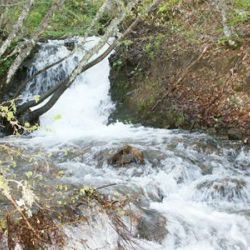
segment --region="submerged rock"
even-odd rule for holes
[[[108,164],[116,166],[122,166],[127,165],[133,163],[139,164],[143,165],[145,163],[144,160],[144,156],[143,152],[136,148],[129,145],[126,145],[119,150],[113,156],[108,159]]]
[[[149,210],[143,209],[144,215],[139,221],[137,228],[139,238],[142,238],[151,241],[155,241],[160,243],[164,240],[167,233],[166,225],[167,221],[165,217],[155,210],[151,209]]]
[[[202,200],[205,201],[218,200],[222,200],[231,202],[233,201],[238,202],[239,200],[243,201],[247,201],[250,199],[249,198],[246,192],[247,187],[247,183],[242,179],[232,178],[227,177],[225,178],[212,180],[208,180],[198,185],[196,188],[202,192]]]
[[[234,128],[232,128],[228,130],[228,139],[233,140],[242,140],[243,136],[242,138],[242,133],[240,129]]]
[[[64,45],[68,50],[73,51],[75,47],[75,42],[73,41],[65,41]]]

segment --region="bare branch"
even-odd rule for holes
[[[10,45],[14,39],[17,35],[18,32],[23,24],[24,21],[28,15],[31,8],[34,2],[34,0],[28,0],[23,7],[22,13],[20,15],[17,21],[13,27],[12,26],[12,31],[9,35],[8,37],[4,42],[0,48],[0,59],[2,56]]]

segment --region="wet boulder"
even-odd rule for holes
[[[236,128],[232,128],[228,130],[228,139],[231,140],[242,140],[243,136],[242,137],[242,132],[240,131],[241,130]]]
[[[249,137],[245,137],[243,141],[244,144],[246,145],[250,145],[250,135]]]
[[[73,51],[75,47],[75,42],[74,41],[66,40],[64,43],[64,45],[68,50]]]
[[[108,159],[108,164],[115,166],[119,166],[118,167],[134,163],[142,165],[145,163],[144,159],[144,155],[142,151],[137,148],[133,147],[129,145],[126,145],[120,149],[113,155]]]
[[[246,191],[248,187],[246,182],[242,179],[226,177],[221,179],[208,180],[204,182],[197,185],[197,189],[202,193],[201,197],[202,201],[215,200],[222,200],[231,202],[233,201],[237,202],[241,200],[249,201],[249,196],[248,196]]]
[[[165,217],[155,210],[151,209],[143,209],[143,215],[139,220],[138,226],[137,227],[138,237],[144,239],[161,243],[165,238],[168,232],[167,231],[166,227],[167,221]]]

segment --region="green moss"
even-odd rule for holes
[[[39,3],[35,4],[26,20],[25,20],[23,28],[23,32],[26,34],[29,34],[33,32],[39,25],[43,17],[46,13],[48,10],[50,6],[50,2],[52,1],[49,1],[41,4]]]
[[[149,58],[153,60],[160,50],[162,45],[166,38],[165,35],[161,34],[157,34],[156,36],[152,36],[148,38],[148,42],[146,43],[144,47],[144,51],[145,51]]]
[[[90,24],[96,12],[99,8],[102,1],[87,1],[76,0],[72,1],[67,1],[62,10],[54,15],[46,33],[44,35],[46,38],[51,36],[56,37],[78,35],[82,35]],[[97,33],[97,26],[93,32],[93,33]]]
[[[9,68],[12,64],[15,58],[15,55],[12,56],[6,59],[2,60],[0,58],[0,79],[4,77],[6,74]],[[12,43],[8,49],[7,48],[6,55],[11,54],[11,52],[15,49],[16,43]]]
[[[0,78],[2,78],[6,73],[14,60],[15,59],[10,58],[2,62],[0,62]]]
[[[181,0],[170,0],[166,1],[163,1],[158,9],[158,13],[156,14],[161,14],[165,15],[166,14],[170,12],[168,11],[172,11],[173,7],[174,7],[179,3],[183,1]]]

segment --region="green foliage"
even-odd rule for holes
[[[139,112],[147,112],[152,106],[155,102],[155,98],[152,94],[149,98],[140,100],[140,102],[138,104],[138,108]]]
[[[103,1],[103,0],[84,1],[80,0],[73,0],[69,1],[66,1],[63,7],[54,14],[50,22],[46,32],[43,35],[44,38],[52,37],[56,38],[60,37],[77,35],[81,35],[85,32]],[[39,25],[44,16],[47,12],[51,5],[52,0],[48,0],[44,1],[35,1],[35,3],[22,28],[22,32],[27,36],[34,32]],[[13,6],[7,10],[5,23],[7,23],[6,28],[9,32],[13,23],[14,24],[18,17],[21,9],[19,5]],[[93,30],[93,34],[97,33],[99,27],[95,27],[95,30]]]
[[[88,186],[84,186],[84,187],[80,189],[80,194],[84,196],[91,197],[96,191],[97,190],[93,188]]]
[[[183,0],[169,0],[167,1],[163,1],[159,7],[158,9],[157,16],[157,20],[158,24],[164,25],[167,22],[165,21],[169,21],[169,19],[175,15],[175,11],[174,7]]]
[[[33,99],[34,99],[36,103],[38,103],[40,99],[40,96],[39,95],[35,95],[34,97],[33,95]]]
[[[133,76],[137,76],[142,75],[143,71],[144,70],[140,67],[139,63],[130,73],[132,77],[133,74]]]
[[[29,132],[29,133],[37,129],[38,127],[38,125],[36,124],[31,126],[30,123],[26,122],[23,124],[21,124],[16,116],[16,107],[15,100],[11,100],[8,104],[4,104],[0,105],[0,119],[3,121],[5,121],[12,127],[13,133],[18,136],[20,131],[25,132]]]
[[[121,45],[125,47],[126,49],[133,44],[133,41],[129,39],[124,39],[121,43]]]
[[[146,52],[150,59],[154,59],[158,52],[159,52],[162,45],[165,39],[165,36],[162,34],[157,34],[159,35],[150,37],[148,43],[145,45],[144,50]]]
[[[6,58],[2,59],[0,59],[0,79],[5,76],[8,70],[12,64],[16,56],[15,55],[11,55],[11,54],[15,49],[15,47],[17,43],[15,42],[13,42],[7,50],[5,54],[8,55]]]
[[[9,193],[9,186],[8,182],[4,176],[2,175],[0,175],[0,192],[5,193],[3,194]]]
[[[35,30],[39,25],[42,19],[47,12],[49,8],[52,1],[50,0],[46,2],[35,2],[35,4],[26,20],[25,21],[23,26],[23,30],[24,34],[29,34]]]
[[[238,24],[246,21],[249,20],[250,16],[250,1],[248,0],[234,0],[234,4],[233,7],[232,12],[229,19],[229,25],[234,26]]]
[[[12,58],[9,58],[1,62],[0,63],[0,78],[5,76],[6,73],[12,64],[14,60],[13,56]]]
[[[61,10],[53,16],[52,20],[49,27],[44,35],[46,37],[55,37],[66,36],[79,35],[83,35],[86,30],[87,29],[96,13],[103,1],[101,0],[86,1],[78,0],[73,0],[71,1],[66,1],[64,6],[62,10]],[[93,34],[96,34],[99,27],[95,27],[95,30],[92,30]]]
[[[28,179],[29,179],[33,176],[33,172],[31,171],[27,171],[25,174]]]
[[[167,1],[163,1],[163,2],[158,9],[158,14],[160,14],[165,13],[165,14],[175,6],[177,6],[175,5],[179,3],[183,0],[169,0]]]
[[[15,118],[14,114],[16,111],[16,107],[14,102],[12,101],[9,106],[0,106],[0,115],[2,118],[6,118],[7,120],[7,121],[11,122],[15,120]]]
[[[218,44],[224,46],[226,46],[232,49],[236,49],[240,47],[242,42],[240,38],[241,37],[236,36],[232,37],[223,36],[218,39]]]
[[[120,58],[118,59],[115,61],[114,61],[112,66],[115,70],[120,71],[124,65],[124,63],[122,59]]]
[[[182,126],[185,122],[185,117],[183,113],[179,111],[179,113],[177,110],[176,114],[177,112],[176,117],[175,126],[178,127],[182,127]]]
[[[113,18],[113,16],[109,13],[104,13],[102,17],[100,19],[95,28],[95,29],[98,33],[99,35],[103,35],[105,32],[105,28],[109,25]]]

